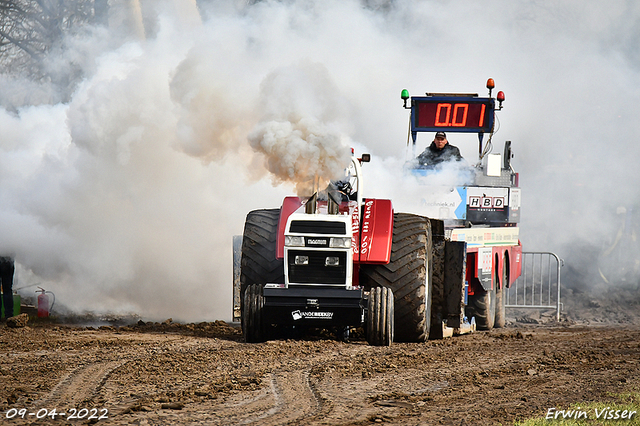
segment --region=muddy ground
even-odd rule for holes
[[[561,322],[556,322],[551,313],[511,313],[508,327],[419,344],[393,344],[390,348],[372,347],[357,338],[347,344],[318,333],[299,340],[281,340],[258,344],[244,344],[239,329],[224,322],[192,324],[134,322],[128,325],[87,326],[33,323],[26,327],[12,329],[0,324],[0,408],[3,424],[97,423],[106,425],[283,424],[364,425],[378,423],[409,425],[427,424],[460,425],[508,425],[517,420],[545,416],[549,408],[566,409],[573,403],[617,401],[616,395],[640,389],[640,297],[631,295],[620,299],[584,298],[580,306],[566,307]],[[57,420],[35,418],[57,410]],[[74,413],[84,419],[68,421]],[[640,401],[630,400],[637,407]]]

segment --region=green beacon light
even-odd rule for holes
[[[404,102],[404,108],[407,108],[407,101],[410,97],[409,92],[407,89],[403,89],[401,93],[401,98]]]

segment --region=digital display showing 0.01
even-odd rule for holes
[[[441,97],[425,98],[414,98],[412,100],[413,106],[412,123],[414,131],[446,131],[469,132],[490,132],[493,124],[494,103],[492,98]]]

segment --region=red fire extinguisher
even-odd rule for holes
[[[49,317],[51,308],[55,302],[55,295],[50,291],[45,291],[42,287],[37,287],[41,290],[35,292],[40,292],[37,298],[37,318],[45,318]],[[53,302],[49,305],[49,297],[47,296],[47,292],[53,296]]]

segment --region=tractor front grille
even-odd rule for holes
[[[299,220],[292,220],[290,228],[290,232],[304,234],[327,234],[346,235],[346,226],[345,222],[329,221]]]
[[[289,283],[294,284],[319,284],[346,285],[347,265],[347,251],[292,250],[288,250],[288,269]],[[308,258],[308,264],[304,265],[295,265],[296,256],[304,256]],[[338,266],[327,266],[327,257],[338,257]]]

